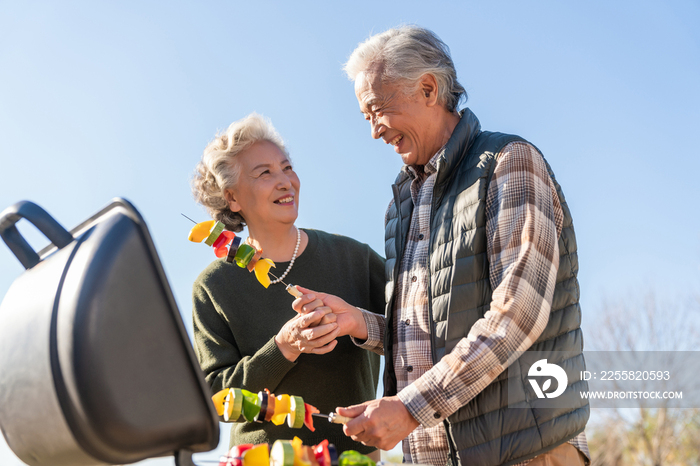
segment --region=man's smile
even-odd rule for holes
[[[387,143],[385,144],[390,144],[393,146],[397,146],[403,138],[403,135],[397,135],[396,137],[391,140],[384,141]]]

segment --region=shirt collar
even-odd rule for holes
[[[445,146],[442,146],[423,167],[422,171],[417,170],[414,166],[406,165],[404,166],[404,170],[409,177],[413,180],[420,178],[424,179],[433,174],[437,172],[437,163],[440,157],[444,153]]]

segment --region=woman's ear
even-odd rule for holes
[[[420,89],[426,101],[426,106],[432,106],[436,105],[438,98],[438,86],[436,78],[431,74],[425,74],[421,79],[420,85]]]
[[[234,192],[230,189],[226,189],[224,192],[225,198],[228,204],[229,208],[232,212],[240,212],[241,208],[241,207],[237,201]]]

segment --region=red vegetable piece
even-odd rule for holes
[[[304,402],[305,410],[305,416],[304,423],[312,432],[316,431],[313,425],[313,418],[312,414],[321,412],[317,408]]]
[[[225,234],[224,236],[223,231],[216,239],[213,243],[212,248],[216,249],[223,245],[227,244],[230,239]]]
[[[226,246],[236,235],[231,232],[227,232],[229,231],[224,230],[220,235],[214,242],[212,247],[214,248],[215,255],[220,258],[225,256],[228,254],[228,250]],[[227,233],[233,234],[233,236],[231,236]]]
[[[228,461],[226,466],[241,466],[243,465],[242,461],[243,453],[248,450],[255,446],[252,444],[241,444],[243,445],[234,446],[230,451],[228,455]]]
[[[330,453],[328,447],[328,440],[324,439],[323,441],[316,445],[313,449],[315,457],[319,464],[319,466],[331,466],[331,458]]]
[[[225,245],[219,247],[214,249],[214,250],[216,257],[220,258],[225,256],[228,254],[228,250]]]

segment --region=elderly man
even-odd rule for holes
[[[313,300],[332,307],[342,333],[351,335],[359,345],[386,355],[385,397],[337,411],[353,418],[344,428],[347,436],[387,450],[403,440],[404,461],[436,465],[582,465],[590,462],[584,428],[590,413],[587,402],[571,396],[586,386],[577,376],[583,369],[576,242],[570,212],[550,168],[537,148],[517,136],[481,131],[478,119],[468,108],[457,112],[458,101],[465,96],[446,45],[429,30],[408,26],[377,34],[358,46],[345,65],[365,119],[370,122],[372,137],[390,144],[405,164],[393,187],[394,197],[386,214],[387,300],[386,317],[359,310],[332,296],[305,290],[308,294],[294,303],[300,313],[314,307]],[[570,377],[563,398],[575,401],[565,408],[544,408],[535,396],[509,401],[509,383],[528,393],[521,355],[530,351],[545,351],[568,355],[564,365]]]

